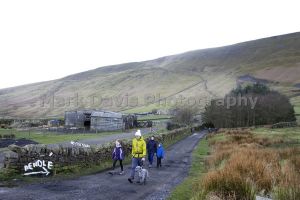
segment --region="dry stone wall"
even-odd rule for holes
[[[23,147],[14,145],[10,145],[9,148],[12,152],[6,155],[4,162],[4,168],[16,170],[19,173],[25,175],[49,175],[59,173],[66,171],[73,166],[80,166],[82,167],[96,165],[100,165],[112,159],[112,151],[114,147],[114,142],[113,142],[102,145],[98,145],[87,147],[74,146],[70,147],[64,147],[60,145],[46,145],[42,144],[32,145],[27,145]],[[156,139],[164,144],[167,144],[177,139],[190,135],[190,128],[183,128],[155,135]],[[122,140],[121,142],[126,156],[131,156],[131,140]]]

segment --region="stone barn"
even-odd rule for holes
[[[124,129],[123,115],[120,113],[111,112],[103,111],[94,111],[91,115],[91,128],[92,130],[107,131],[111,131],[120,130]]]
[[[120,113],[112,112],[108,111],[86,110],[81,110],[77,111],[66,111],[65,114],[65,126],[68,127],[84,128],[88,130],[107,131],[123,130],[125,127],[123,119],[123,115]]]
[[[136,128],[138,127],[137,116],[133,114],[129,114],[127,115],[123,115],[123,121],[125,125],[125,129],[129,129]]]
[[[94,110],[81,110],[77,111],[66,111],[65,114],[65,125],[66,127],[70,127],[83,128],[90,129],[91,123],[91,115],[93,111]]]

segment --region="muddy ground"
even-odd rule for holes
[[[19,139],[0,139],[0,148],[4,148],[10,146],[8,145],[14,144],[20,146],[24,146],[28,144],[38,144],[37,142],[23,138]]]
[[[125,166],[125,175],[110,175],[106,172],[85,176],[68,180],[47,181],[43,183],[38,183],[16,187],[17,188],[0,188],[1,200],[30,199],[40,199],[55,200],[59,199],[63,200],[72,199],[80,199],[85,200],[89,199],[108,200],[126,199],[131,200],[139,200],[143,199],[150,200],[166,199],[174,187],[183,181],[183,180],[188,174],[189,169],[191,165],[191,158],[193,149],[195,148],[199,141],[205,135],[204,131],[200,133],[196,133],[176,143],[166,150],[166,158],[162,160],[163,167],[158,169],[154,168],[149,168],[150,177],[146,185],[140,185],[136,183],[130,184],[127,179],[129,177],[130,167],[129,165]]]

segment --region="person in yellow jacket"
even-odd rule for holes
[[[135,174],[135,170],[136,166],[142,166],[146,156],[146,143],[141,134],[140,130],[137,130],[135,134],[135,138],[132,141],[132,164],[130,177],[128,178],[128,182],[133,183],[134,176]]]

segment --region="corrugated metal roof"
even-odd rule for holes
[[[93,113],[92,111],[91,117],[96,117],[111,118],[122,118],[122,114],[120,113],[111,112],[105,111],[94,111]]]

